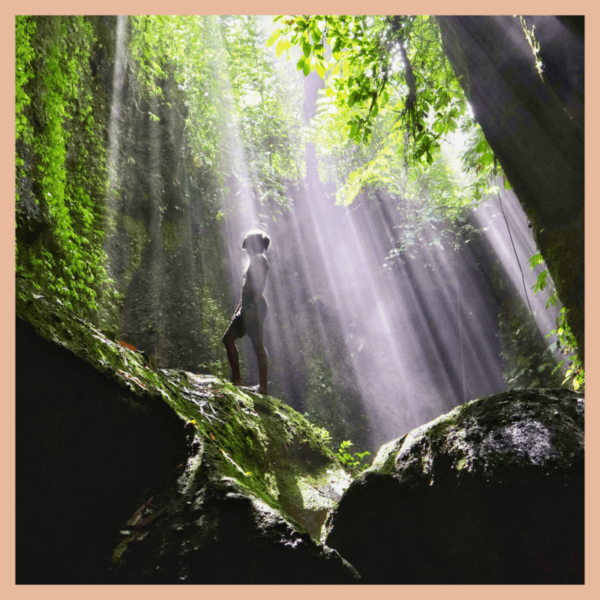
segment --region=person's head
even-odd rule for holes
[[[243,241],[242,246],[249,254],[258,254],[262,253],[268,249],[271,241],[269,236],[261,230],[256,229],[249,232],[248,233]]]

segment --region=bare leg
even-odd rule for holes
[[[251,338],[252,343],[257,357],[259,374],[259,384],[258,393],[265,395],[267,394],[267,383],[268,361],[268,355],[263,343],[261,334],[255,338]]]
[[[239,355],[235,343],[235,339],[233,335],[226,332],[222,339],[226,349],[228,358],[232,372],[231,382],[235,385],[239,386],[241,383],[239,360]]]

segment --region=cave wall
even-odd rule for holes
[[[186,124],[187,110],[182,92],[177,86],[172,69],[167,68],[168,76],[159,83],[165,99],[143,98],[130,57],[125,53],[117,59],[123,63],[123,80],[117,89],[112,90],[114,123],[111,142],[117,150],[111,163],[116,181],[107,200],[107,235],[105,247],[109,260],[109,269],[123,298],[120,316],[120,334],[124,340],[153,356],[157,364],[164,367],[177,367],[196,372],[213,372],[223,375],[224,357],[219,353],[221,330],[227,321],[226,298],[229,294],[228,254],[223,247],[221,225],[216,218],[215,200],[218,194],[218,185],[215,173],[194,163],[189,144],[190,128]]]

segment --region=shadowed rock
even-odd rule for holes
[[[326,515],[350,480],[322,439],[322,432],[275,398],[251,394],[212,377],[201,377],[179,370],[153,370],[142,353],[107,338],[101,331],[60,304],[36,293],[25,281],[17,281],[16,391],[17,395],[17,582],[21,584],[184,583],[351,583],[359,575],[334,551],[317,542]]]
[[[354,565],[366,583],[410,584],[415,583],[492,583],[496,584],[553,583],[583,583],[584,545],[584,399],[566,390],[515,390],[473,401],[382,447],[373,465],[350,485],[329,520],[326,542]]]

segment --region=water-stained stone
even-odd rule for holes
[[[470,402],[382,447],[372,466],[352,483],[329,518],[326,542],[354,565],[367,583],[583,583],[584,547],[584,399],[568,390],[514,390]]]

